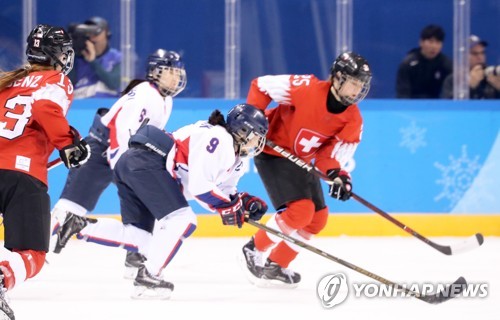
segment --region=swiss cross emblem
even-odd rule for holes
[[[311,130],[307,129],[301,129],[297,135],[294,144],[294,150],[296,154],[300,157],[307,156],[314,154],[317,150],[328,138],[327,136],[323,135]]]

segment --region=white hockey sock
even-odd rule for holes
[[[296,230],[289,226],[281,219],[280,215],[276,213],[267,221],[266,226],[281,232],[282,233],[288,236],[293,236],[296,234]],[[268,232],[266,232],[266,234],[269,238],[271,240],[276,244],[283,240],[282,239],[282,238]]]
[[[82,230],[78,236],[78,238],[86,241],[108,246],[117,247],[121,247],[133,251],[137,250],[143,254],[148,251],[148,246],[151,239],[151,234],[148,232],[132,225],[125,225],[120,221],[110,218],[99,218],[97,223],[93,223],[89,224]]]
[[[80,205],[72,201],[62,198],[58,200],[58,201],[54,207],[54,211],[57,208],[61,209],[67,212],[70,212],[77,215],[82,216],[86,215],[87,213],[87,209]]]
[[[10,269],[11,269],[14,276],[15,282],[14,287],[25,281],[27,276],[26,272],[26,268],[23,260],[20,254],[16,252],[13,252],[7,249],[2,246],[0,249],[0,262],[4,262],[9,265]]]
[[[60,198],[51,212],[51,230],[52,234],[55,234],[57,228],[63,224],[66,218],[68,212],[70,212],[77,215],[82,216],[86,215],[87,211],[84,207],[81,206],[76,203],[66,199]]]
[[[145,265],[148,271],[155,275],[159,275],[161,272],[173,258],[182,244],[183,240],[191,235],[196,228],[196,216],[190,207],[185,207],[172,212],[162,219],[156,222],[148,251],[146,255],[147,259]]]

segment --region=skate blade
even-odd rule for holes
[[[125,271],[123,275],[124,279],[134,280],[135,279],[137,274],[138,268],[134,267],[125,267]]]
[[[132,299],[143,300],[166,300],[170,299],[172,292],[172,290],[164,288],[161,288],[149,289],[145,287],[141,286],[136,286],[133,293],[131,297]]]
[[[256,281],[255,286],[260,287],[258,288],[273,289],[294,289],[298,287],[299,283],[288,284],[278,280],[273,280],[261,278]]]
[[[238,263],[247,280],[253,285],[258,286],[258,283],[261,279],[257,277],[248,269],[247,265],[246,260],[242,252],[240,252],[237,257],[238,261]]]

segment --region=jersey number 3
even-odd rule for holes
[[[25,127],[29,120],[32,115],[31,111],[32,109],[31,103],[33,98],[30,96],[16,96],[15,98],[9,99],[3,107],[3,109],[7,109],[4,114],[4,118],[0,111],[0,137],[6,138],[10,140],[18,137],[22,135],[24,131]],[[21,110],[18,109],[22,109],[22,113],[17,113]]]

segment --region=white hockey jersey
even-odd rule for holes
[[[127,94],[123,96],[113,105],[108,113],[101,118],[101,122],[110,129],[110,143],[107,154],[107,158],[112,170],[120,157],[128,148],[128,142],[131,135],[135,134],[138,129],[145,120],[149,119],[148,124],[159,128],[164,129],[171,113],[173,101],[171,96],[163,97],[151,83],[145,81],[136,86]]]
[[[167,160],[167,170],[181,183],[186,200],[196,199],[205,209],[213,210],[222,204],[230,202],[230,195],[237,192],[237,184],[244,172],[244,162],[235,153],[232,136],[223,127],[210,125],[207,121],[201,121],[181,128],[173,133],[177,149],[173,163]]]

